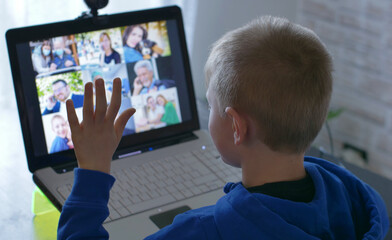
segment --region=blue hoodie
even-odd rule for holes
[[[241,183],[228,183],[224,189],[226,195],[219,199],[215,205],[189,211],[177,216],[171,224],[145,239],[225,239],[229,240],[240,239],[290,239],[294,240],[319,239],[382,239],[386,236],[389,226],[386,208],[379,194],[345,169],[323,160],[306,156],[304,164],[306,170],[313,180],[315,188],[315,194],[313,200],[308,203],[290,201],[258,193],[251,193],[246,190]],[[75,169],[75,186],[65,204],[60,219],[58,231],[58,239],[81,239],[93,236],[104,239],[108,238],[108,234],[102,226],[103,222],[109,214],[107,206],[110,188],[114,182],[114,178],[107,174],[81,169]]]

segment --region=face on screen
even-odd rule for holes
[[[140,26],[139,28],[138,26],[133,28],[128,37],[127,42],[126,42],[129,47],[135,48],[142,39],[143,35],[143,31]]]
[[[62,102],[66,102],[65,101],[69,96],[71,92],[70,91],[70,87],[63,82],[59,81],[61,82],[54,83],[52,86],[53,92],[56,99]]]
[[[106,51],[110,49],[111,49],[111,43],[107,35],[105,34],[106,35],[102,35],[100,45],[101,43],[101,46],[102,50]]]
[[[61,138],[65,138],[67,136],[68,132],[68,125],[64,118],[60,116],[61,117],[54,117],[52,120],[52,129],[55,133],[55,134]]]
[[[142,67],[136,70],[138,80],[140,80],[143,86],[148,88],[151,85],[153,77],[153,71],[151,71],[144,67]]]

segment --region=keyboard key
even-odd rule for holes
[[[195,195],[198,195],[202,193],[202,192],[199,188],[195,187],[191,188],[190,187],[190,191]]]
[[[158,188],[162,188],[168,185],[167,184],[165,181],[158,181],[156,184]]]
[[[193,178],[197,178],[200,177],[200,174],[197,170],[195,171],[190,172],[190,174]]]
[[[191,181],[185,181],[184,184],[188,189],[194,187],[194,183]]]
[[[140,184],[137,186],[136,187],[139,191],[141,193],[145,193],[149,191],[149,189],[145,186],[141,184]]]
[[[157,198],[161,195],[155,190],[151,191],[150,190],[149,194],[151,197],[151,198],[155,199],[153,198]]]
[[[145,201],[151,199],[150,195],[146,193],[141,193],[139,196],[141,199]]]
[[[167,178],[166,182],[167,186],[169,186],[174,184],[176,183],[172,180],[174,179],[168,178]]]
[[[133,195],[130,200],[134,203],[138,203],[142,201],[137,195]]]
[[[195,178],[191,176],[193,175],[191,175],[188,173],[189,174],[185,174],[182,176],[185,181],[191,180]]]
[[[116,209],[116,211],[121,215],[119,216],[124,217],[130,215],[131,213],[127,208],[123,207],[121,208]]]
[[[159,181],[162,180],[167,179],[167,176],[166,175],[162,173],[158,173],[157,175],[156,173],[156,179],[157,177],[158,181],[164,183],[164,181]]]
[[[192,196],[193,196],[193,194],[190,190],[186,189],[182,189],[181,192],[184,196],[188,198]]]
[[[185,198],[185,197],[182,193],[178,192],[174,192],[176,193],[173,193],[173,197],[174,196],[176,200],[181,200]]]
[[[122,216],[118,213],[116,212],[118,211],[112,210],[111,209],[109,217],[111,220],[115,220],[121,217]]]
[[[157,192],[161,195],[166,195],[170,193],[164,188],[160,188],[156,190],[158,191]]]
[[[184,180],[180,175],[176,175],[178,176],[174,176],[172,179],[177,183],[181,183],[185,181]]]
[[[209,189],[206,185],[203,185],[199,186],[199,189],[203,192],[208,192],[209,190]]]
[[[194,185],[201,185],[205,183],[210,182],[217,180],[217,177],[216,176],[211,174],[211,175],[204,176],[200,178],[195,179],[192,181],[196,184]]]
[[[109,207],[110,206],[114,209],[119,208],[124,206],[120,203],[120,201],[118,200],[114,200],[110,199],[109,203]]]
[[[171,170],[166,170],[165,173],[166,176],[169,177],[174,177],[176,174],[170,169]]]
[[[158,188],[154,183],[155,182],[150,182],[152,183],[147,184],[147,188],[151,191],[156,191],[157,187]]]
[[[127,206],[133,203],[132,202],[130,199],[131,198],[124,198],[118,201],[124,206]]]
[[[182,183],[179,183],[175,184],[175,187],[179,190],[181,190],[186,188],[184,184]]]
[[[178,190],[173,186],[169,186],[165,188],[167,189],[167,191],[171,193],[178,192]]]

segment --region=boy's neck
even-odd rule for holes
[[[267,183],[286,181],[293,181],[303,179],[307,175],[303,164],[304,154],[289,154],[277,152],[274,152],[264,145],[262,148],[256,148],[255,150],[247,151],[247,154],[245,155],[241,164],[242,170],[242,182],[245,188],[263,185]]]

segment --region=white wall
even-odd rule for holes
[[[390,0],[336,1],[310,0],[300,0],[298,11],[298,22],[314,30],[324,42],[331,53],[334,61],[334,85],[331,103],[331,108],[344,108],[343,114],[329,123],[333,134],[335,150],[335,155],[340,156],[352,161],[359,158],[348,158],[347,152],[342,148],[345,142],[367,152],[368,163],[364,166],[392,179],[392,69],[392,34],[391,30],[392,17],[392,6]],[[324,146],[329,151],[329,140],[325,127],[315,141],[315,145]],[[355,162],[362,164],[360,160]]]
[[[208,56],[210,46],[224,34],[228,31],[241,26],[261,15],[271,15],[285,17],[295,22],[298,8],[298,0],[224,0],[198,0],[197,10],[195,18],[192,46],[189,46],[193,79],[197,97],[200,98],[205,98],[204,75],[203,71],[205,62]]]

